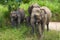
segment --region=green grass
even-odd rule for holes
[[[54,31],[50,30],[52,31],[47,32],[45,31],[44,33],[45,37],[44,35],[44,40],[60,40],[60,32]]]
[[[10,27],[0,28],[0,40],[31,40],[32,38],[35,39],[36,40],[37,40],[37,37],[36,34],[34,38],[32,37],[34,36],[30,34],[31,27],[30,29],[30,27],[22,26],[18,28],[14,27],[16,28],[12,28],[9,26]],[[44,38],[42,39],[47,40],[60,40],[60,32],[55,31],[51,30],[53,31],[50,30],[49,32],[45,31],[44,34]]]

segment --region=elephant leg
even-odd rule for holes
[[[40,37],[42,34],[42,30],[41,25],[40,23],[38,27],[39,33]]]
[[[43,23],[41,23],[42,34],[44,32],[45,24]]]
[[[21,21],[20,17],[18,17],[18,25],[20,25]]]
[[[30,20],[29,18],[28,25],[29,26],[31,26]]]
[[[31,26],[30,23],[30,19],[28,17],[27,19],[27,26]]]
[[[32,29],[32,33],[34,34],[34,24],[31,25]]]
[[[27,26],[30,26],[30,22],[27,22]]]
[[[11,23],[13,27],[15,24],[14,20],[13,19],[12,17],[11,19]]]
[[[38,40],[42,40],[43,38],[42,39],[43,34],[41,24],[39,24],[38,27]]]
[[[34,27],[35,29],[34,19],[32,17],[31,22],[32,32],[34,35]]]
[[[16,19],[16,26],[18,26],[18,21]]]
[[[47,31],[49,31],[49,20],[47,20],[47,25],[46,23],[47,27]]]
[[[49,31],[49,24],[47,24],[47,31]]]

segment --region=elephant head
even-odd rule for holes
[[[33,7],[34,8],[40,8],[40,6],[36,3],[31,5],[30,5],[28,9],[28,13],[31,15]]]
[[[16,11],[12,11],[10,15],[11,21],[11,22],[13,26],[16,25],[16,24],[18,17],[16,13]]]

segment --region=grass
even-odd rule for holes
[[[32,38],[35,40],[37,40],[37,36],[35,35],[34,39],[33,37],[34,36],[30,34],[31,27],[30,29],[30,27],[26,27],[26,25],[23,25],[22,27],[22,25],[18,28],[15,27],[13,28],[9,26],[10,27],[0,28],[0,40],[32,40]],[[44,38],[42,39],[47,40],[60,40],[60,32],[59,32],[52,30],[51,29],[48,33],[45,29],[44,36]]]
[[[46,32],[44,32],[44,36],[45,34],[44,38],[45,37],[44,40],[60,40],[60,32],[54,31],[50,30],[52,31]]]

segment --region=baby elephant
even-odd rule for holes
[[[20,9],[15,10],[17,11],[12,11],[10,15],[12,25],[15,26],[16,26],[23,22],[24,20],[25,15],[24,10],[19,8]]]

